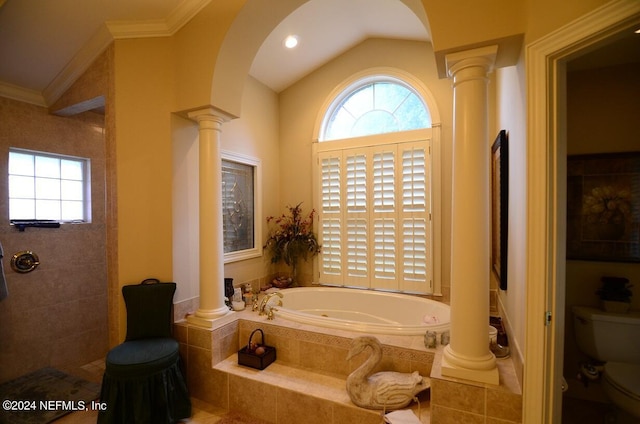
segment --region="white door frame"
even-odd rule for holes
[[[565,246],[566,151],[565,80],[565,63],[592,48],[613,35],[630,29],[640,23],[640,2],[636,0],[614,0],[526,47],[527,100],[527,220],[526,322],[523,403],[523,418],[525,423],[555,423],[561,421],[561,390],[564,336]],[[552,318],[547,320],[548,312]]]

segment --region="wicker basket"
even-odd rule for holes
[[[238,364],[261,370],[265,369],[269,365],[276,360],[276,351],[275,347],[268,346],[265,344],[264,334],[262,329],[255,329],[250,335],[247,345],[238,351]],[[261,332],[261,346],[265,349],[264,353],[259,355],[254,352],[256,351],[251,349],[251,345],[253,337],[256,332]]]

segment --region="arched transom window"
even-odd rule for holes
[[[324,115],[319,133],[319,143],[314,143],[316,192],[314,206],[319,218],[318,231],[322,249],[318,259],[318,280],[323,284],[423,293],[435,293],[440,289],[433,284],[434,268],[433,257],[434,245],[432,204],[433,200],[432,152],[433,132],[431,115],[420,93],[406,82],[391,76],[368,76],[348,86],[333,98]]]
[[[426,128],[431,128],[431,118],[429,112],[418,94],[409,86],[397,80],[388,77],[373,81],[367,80],[349,88],[340,96],[336,100],[329,111],[328,117],[325,121],[324,130],[320,140],[324,141],[356,137]]]

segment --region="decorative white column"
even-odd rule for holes
[[[493,46],[446,55],[447,74],[453,79],[454,102],[453,151],[451,294],[451,325],[450,344],[443,350],[442,375],[499,385],[499,377],[494,356],[489,350],[489,310],[490,228],[489,209],[490,199],[489,182],[490,147],[488,141],[488,73],[492,71],[498,46]]]
[[[222,178],[220,137],[222,124],[228,120],[227,116],[213,108],[208,108],[188,113],[189,118],[196,120],[199,126],[199,272],[200,276],[199,287],[199,309],[192,315],[188,317],[188,322],[205,327],[211,327],[213,320],[229,314],[231,310],[224,304],[224,261],[223,238],[222,195]]]

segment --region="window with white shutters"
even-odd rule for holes
[[[365,147],[356,147],[318,153],[318,160],[321,185],[322,206],[319,212],[319,235],[322,246],[319,265],[320,283],[400,291],[431,293],[432,265],[430,242],[431,225],[430,216],[430,199],[427,187],[429,179],[429,141],[416,141]]]
[[[314,205],[319,217],[318,234],[322,249],[317,262],[317,282],[324,284],[441,295],[440,264],[434,262],[434,257],[440,258],[441,239],[439,206],[440,198],[440,125],[433,121],[427,102],[436,108],[431,96],[417,79],[404,75],[373,75],[355,80],[338,93],[331,101],[323,118],[319,133],[319,141],[313,145],[315,190]]]

